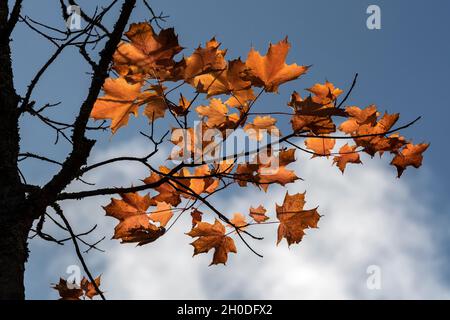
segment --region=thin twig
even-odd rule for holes
[[[60,216],[64,223],[67,229],[71,236],[75,249],[77,255],[82,265],[84,270],[90,281],[94,287],[97,293],[103,299],[101,300],[106,300],[106,299],[103,293],[99,288],[95,281],[95,280],[90,271],[84,259],[78,244],[76,236],[72,229],[71,225],[70,224],[64,214],[60,206],[56,203],[55,202],[52,206],[56,213]]]

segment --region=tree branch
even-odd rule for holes
[[[52,206],[56,213],[60,216],[64,223],[67,229],[71,236],[76,252],[77,255],[89,280],[93,285],[98,295],[104,300],[106,300],[106,299],[102,292],[97,285],[94,278],[91,273],[84,259],[78,244],[75,233],[74,233],[70,224],[64,214],[60,206],[56,203],[55,202]]]
[[[11,34],[14,28],[18,21],[22,5],[23,0],[16,0],[8,21],[4,30],[1,30],[2,37],[8,38]]]
[[[33,197],[29,198],[41,211],[47,206],[52,203],[58,198],[58,194],[72,181],[79,175],[79,170],[86,162],[91,150],[96,141],[85,138],[86,128],[92,108],[99,94],[105,80],[108,76],[108,71],[112,58],[130,17],[137,0],[128,0],[123,2],[120,15],[114,26],[109,38],[100,54],[100,60],[93,74],[89,91],[87,96],[81,107],[78,115],[74,123],[72,139],[73,143],[72,151],[63,164],[62,169]]]

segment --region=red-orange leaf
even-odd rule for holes
[[[298,193],[294,195],[290,195],[286,192],[285,198],[282,206],[276,205],[277,218],[279,219],[280,223],[278,229],[278,234],[277,245],[284,237],[286,239],[289,245],[300,242],[305,234],[304,230],[308,228],[317,228],[317,224],[321,216],[317,213],[317,208],[309,210],[303,210],[305,202],[305,194]]]
[[[270,116],[256,116],[253,121],[253,123],[248,123],[244,126],[244,130],[248,134],[250,138],[261,141],[265,133],[266,134],[276,136],[280,136],[280,131],[275,125],[278,120]]]
[[[204,48],[199,46],[193,53],[190,57],[184,58],[182,67],[180,72],[185,80],[195,86],[199,84],[194,82],[194,78],[200,75],[210,72],[222,70],[225,70],[226,66],[226,62],[224,58],[226,51],[219,49],[220,44],[214,38],[207,42]]]
[[[324,138],[313,137],[305,139],[305,143],[306,147],[314,152],[313,156],[311,157],[322,156],[329,156],[335,144],[335,139],[331,138]]]
[[[339,155],[335,156],[333,159],[333,163],[335,163],[341,171],[343,174],[345,169],[345,168],[348,163],[354,163],[356,164],[361,163],[360,157],[358,152],[355,151],[357,147],[356,145],[354,146],[350,146],[346,144],[341,147],[339,151]]]
[[[173,28],[161,30],[159,34],[155,33],[151,25],[146,22],[141,23],[135,23],[131,24],[130,28],[125,34],[130,41],[129,43],[123,42],[119,45],[114,55],[114,69],[121,75],[131,80],[141,80],[143,75],[153,78],[159,75],[159,69],[166,69],[174,65],[173,57],[183,49],[178,45],[178,40]]]
[[[261,205],[256,208],[250,207],[250,211],[249,215],[258,223],[260,223],[264,222],[270,218],[264,214],[268,211]]]
[[[148,196],[141,196],[137,193],[128,193],[126,194],[120,194],[123,200],[111,199],[111,203],[104,208],[106,215],[117,218],[120,222],[115,228],[114,239],[121,239],[123,243],[128,243],[137,242],[140,246],[154,241],[164,234],[165,230],[163,226],[158,227],[150,222],[150,219],[146,211],[155,201]]]
[[[248,221],[247,223],[246,218],[242,213],[234,213],[234,214],[231,220],[230,218],[231,226],[234,226],[242,230],[243,229],[248,225]]]
[[[60,277],[59,283],[54,285],[53,289],[57,290],[60,296],[60,300],[79,300],[82,295],[83,295],[83,291],[79,286],[74,283],[75,284],[68,284],[66,280],[61,278]]]
[[[161,227],[165,227],[170,219],[171,219],[173,215],[172,208],[170,205],[165,202],[157,202],[157,205],[156,210],[149,214],[149,218],[153,221],[159,223],[160,228]]]
[[[85,296],[91,299],[95,296],[99,294],[96,290],[94,284],[84,277],[83,278],[81,281],[81,287],[83,290],[85,294]],[[98,277],[94,279],[95,283],[97,286],[99,288],[101,284],[101,276],[98,276]]]
[[[337,98],[343,91],[340,89],[335,87],[333,83],[326,81],[325,84],[316,83],[314,86],[308,89],[306,89],[315,95],[312,98],[313,101],[322,105],[327,106]]]
[[[192,227],[196,227],[194,226],[198,224],[198,223],[202,221],[202,218],[203,212],[200,211],[196,209],[195,209],[191,212],[192,222]]]
[[[103,88],[105,95],[97,99],[95,103],[90,116],[96,120],[103,120],[108,119],[112,120],[110,127],[114,134],[119,128],[128,124],[130,114],[134,114],[137,118],[139,106],[145,103],[145,94],[140,94],[141,87],[141,83],[130,84],[123,78],[112,79],[111,77],[105,80]]]
[[[237,252],[233,239],[225,235],[225,226],[217,220],[215,220],[214,225],[206,222],[198,222],[197,226],[188,233],[186,234],[194,238],[199,238],[190,244],[192,244],[194,248],[194,255],[202,253],[207,253],[209,250],[214,249],[213,259],[210,265],[215,264],[226,264],[228,257],[228,253],[232,252],[235,253]]]
[[[409,143],[393,158],[390,165],[394,165],[397,169],[398,173],[398,177],[400,177],[407,166],[412,166],[416,168],[420,167],[422,163],[423,157],[422,153],[426,151],[429,145],[424,143],[418,144],[416,145]]]
[[[202,117],[206,117],[207,119],[206,123],[208,127],[213,128],[228,128],[233,127],[238,120],[239,120],[239,116],[235,113],[228,114],[228,108],[220,99],[212,98],[210,102],[209,106],[198,106],[196,109],[197,113]]]
[[[285,61],[290,47],[290,45],[286,37],[285,39],[275,44],[270,44],[267,54],[263,56],[257,51],[252,48],[248,55],[246,63],[248,69],[246,72],[246,79],[250,80],[254,86],[264,87],[267,92],[277,92],[279,85],[297,78],[307,71],[308,67],[295,64],[287,65]]]

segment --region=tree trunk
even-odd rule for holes
[[[0,299],[3,300],[8,299],[21,300],[25,298],[24,279],[25,263],[28,257],[27,239],[29,228],[29,224],[25,224],[13,219],[6,221],[2,218],[0,221]],[[2,210],[1,214],[6,213]]]
[[[19,134],[18,124],[19,112],[18,108],[19,98],[14,88],[9,35],[6,31],[8,18],[8,1],[0,1],[0,299],[24,299],[24,265],[28,256],[27,245],[27,237],[31,224],[28,212],[25,208],[25,195],[18,170]]]

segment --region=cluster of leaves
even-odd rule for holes
[[[87,298],[92,299],[100,293],[96,289],[100,287],[101,281],[101,276],[94,279],[95,285],[87,279],[83,277],[79,285],[75,283],[68,283],[67,280],[60,278],[59,283],[54,285],[53,288],[58,291],[59,297],[60,295],[60,300],[84,300]]]
[[[126,38],[117,48],[113,61],[114,76],[106,80],[103,87],[104,95],[97,100],[90,116],[96,120],[111,120],[110,127],[113,133],[127,125],[131,114],[138,116],[141,108],[151,125],[160,118],[171,117],[180,128],[194,131],[189,122],[189,114],[196,111],[202,127],[217,129],[226,137],[226,131],[242,128],[254,139],[261,140],[263,132],[269,130],[279,136],[279,143],[287,143],[294,147],[277,149],[268,145],[271,158],[279,164],[278,170],[271,170],[270,162],[257,160],[250,163],[236,164],[236,158],[197,165],[184,163],[170,168],[162,165],[158,170],[148,165],[151,172],[142,182],[154,191],[148,194],[125,193],[104,207],[107,215],[116,218],[119,222],[114,231],[114,238],[126,243],[149,244],[164,235],[176,211],[182,213],[190,210],[192,218],[192,229],[186,234],[193,238],[194,255],[214,250],[212,264],[227,263],[228,253],[237,251],[232,235],[239,236],[245,243],[244,236],[255,237],[247,230],[250,226],[267,223],[278,223],[278,244],[284,237],[289,245],[301,242],[307,228],[316,228],[320,217],[317,209],[305,209],[305,194],[286,195],[282,204],[275,207],[277,221],[270,222],[264,206],[250,207],[247,216],[237,212],[230,218],[216,209],[207,198],[232,184],[242,187],[253,185],[266,191],[271,184],[286,185],[299,179],[293,170],[285,168],[296,161],[295,153],[297,149],[310,153],[315,157],[333,157],[333,162],[343,173],[348,163],[361,164],[360,153],[365,153],[372,157],[377,154],[389,153],[393,155],[391,164],[397,168],[399,178],[408,166],[419,167],[428,144],[413,144],[398,133],[394,126],[400,114],[380,113],[374,105],[363,108],[355,106],[341,107],[337,98],[344,92],[330,82],[318,83],[307,89],[310,95],[303,97],[297,92],[293,93],[287,107],[271,112],[255,112],[255,103],[262,93],[277,93],[280,85],[298,78],[307,72],[310,67],[285,63],[290,46],[287,39],[270,45],[265,56],[252,48],[244,62],[240,59],[226,60],[226,52],[214,38],[193,51],[192,55],[175,58],[183,50],[173,29],[164,29],[157,34],[149,23],[132,24],[125,34]],[[283,136],[277,127],[275,115],[291,117],[292,132]],[[185,84],[193,88],[192,100],[180,94],[176,102],[170,97]],[[202,204],[217,218],[211,223],[203,220],[206,214],[197,208]],[[333,152],[337,138],[353,141],[342,145],[337,152]],[[193,105],[201,94],[209,104]],[[304,148],[289,140],[304,138]],[[195,144],[193,140],[190,150],[194,154]],[[339,130],[342,136],[332,135]],[[336,118],[345,120],[335,124]]]

